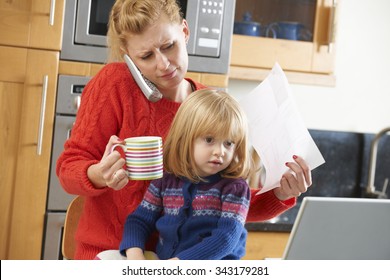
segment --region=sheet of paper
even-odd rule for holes
[[[325,162],[325,161],[319,150],[308,131],[295,105],[287,79],[281,67],[276,63],[270,73],[264,81],[251,92],[245,96],[239,101],[246,113],[249,121],[249,134],[251,143],[259,155],[262,163],[265,169],[265,180],[263,177],[263,188],[258,192],[261,193],[280,186],[280,180],[285,172],[289,170],[284,163],[293,161],[292,156],[298,155],[304,158],[311,171]]]

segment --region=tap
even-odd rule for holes
[[[377,153],[377,149],[379,141],[381,137],[389,132],[390,132],[390,127],[386,127],[388,128],[383,129],[376,134],[371,144],[370,154],[369,167],[368,179],[368,183],[366,187],[366,194],[371,197],[382,198],[387,198],[387,196],[386,192],[389,179],[387,178],[386,178],[383,186],[382,191],[377,191],[375,185],[374,187],[375,175],[376,167]]]

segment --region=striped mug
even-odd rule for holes
[[[119,146],[124,151],[126,163],[126,170],[130,180],[151,180],[161,178],[163,175],[163,153],[162,138],[157,136],[143,136],[139,137],[131,137],[124,140],[125,144],[116,144],[112,147],[112,151]]]

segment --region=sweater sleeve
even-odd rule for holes
[[[257,195],[255,194],[260,190],[256,189],[251,189],[251,197],[249,210],[246,222],[259,222],[271,219],[281,214],[286,211],[292,207],[296,204],[296,198],[292,198],[284,201],[280,201],[274,194],[273,190],[270,190],[261,194]]]
[[[206,259],[215,260],[222,259],[234,251],[239,247],[239,243],[244,234],[246,237],[246,231],[244,224],[248,211],[250,195],[249,187],[245,181],[240,181],[224,187],[222,194],[222,210],[221,217],[217,224],[217,228],[212,231],[210,236],[205,238],[199,243],[192,247],[179,253],[177,257],[182,260]],[[245,250],[245,241],[242,244],[242,254]]]
[[[155,225],[158,218],[160,217],[163,210],[161,192],[161,183],[162,179],[157,179],[159,180],[152,181],[141,203],[135,211],[127,217],[124,227],[123,236],[119,248],[121,254],[125,256],[127,249],[136,247],[145,250],[145,244],[151,234],[155,229]]]

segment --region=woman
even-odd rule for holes
[[[124,53],[130,57],[146,78],[153,82],[164,97],[156,103],[148,101],[132,77],[125,63],[121,62],[109,63],[88,83],[83,92],[81,104],[71,136],[65,144],[65,150],[58,159],[56,171],[62,185],[68,193],[86,196],[85,204],[76,235],[77,245],[75,259],[93,259],[101,250],[118,249],[126,217],[135,210],[141,201],[149,183],[145,181],[129,181],[123,168],[124,160],[118,152],[109,153],[114,144],[122,143],[121,139],[137,136],[160,136],[165,139],[172,121],[180,105],[189,94],[205,86],[185,77],[188,66],[188,58],[186,47],[190,34],[187,22],[183,18],[175,0],[118,0],[114,5],[110,15],[108,35],[111,61],[122,60]],[[295,205],[295,197],[306,191],[311,184],[311,174],[304,160],[298,156],[288,163],[290,171],[283,175],[280,187],[260,195],[252,195],[247,221],[262,221],[275,217]],[[150,242],[146,249],[155,248],[154,243]]]

